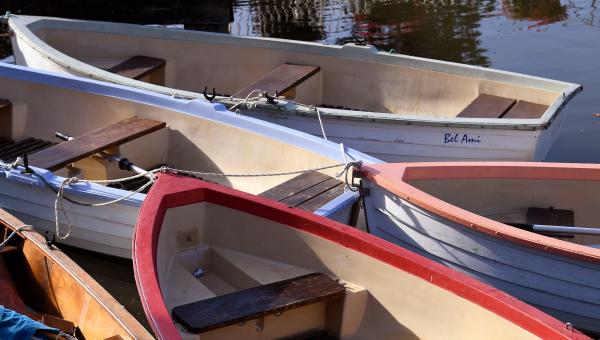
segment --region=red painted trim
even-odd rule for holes
[[[159,339],[176,339],[180,338],[162,298],[156,271],[156,245],[166,210],[170,208],[204,201],[220,205],[268,219],[326,239],[367,255],[410,273],[479,305],[525,329],[535,335],[547,339],[587,339],[586,336],[576,331],[567,330],[564,324],[533,307],[485,284],[383,240],[350,227],[316,215],[256,196],[234,190],[214,184],[170,174],[161,174],[144,201],[136,227],[133,243],[133,257],[136,282],[140,293],[144,309],[151,326]]]
[[[547,252],[588,262],[600,263],[600,249],[593,248],[541,235],[513,227],[476,214],[446,202],[410,185],[407,181],[414,180],[441,179],[531,179],[600,181],[600,165],[594,164],[576,164],[517,162],[442,162],[434,163],[379,164],[363,166],[361,170],[367,179],[391,192],[399,197],[433,213],[458,223],[467,228],[502,239]]]

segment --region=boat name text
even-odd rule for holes
[[[466,144],[481,143],[480,136],[475,137],[473,136],[469,136],[468,134],[450,133],[446,133],[444,134],[443,143],[446,144],[452,143],[459,144]]]

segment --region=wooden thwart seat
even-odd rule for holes
[[[526,219],[528,224],[550,225],[553,226],[573,226],[575,221],[574,220],[574,213],[572,210],[568,210],[548,208],[540,208],[532,207],[527,209],[527,215]]]
[[[91,131],[75,138],[50,147],[35,153],[28,158],[31,165],[53,171],[57,170],[67,165],[109,148],[122,144],[150,133],[165,127],[167,123],[148,119],[136,117],[131,117],[118,122],[114,124]]]
[[[130,58],[106,70],[108,71],[132,79],[139,80],[152,73],[164,67],[166,63],[165,60],[151,57],[143,56],[138,55]]]
[[[273,96],[277,93],[278,95],[282,95],[300,84],[315,74],[321,69],[317,66],[304,65],[284,64],[279,66],[256,81],[252,84],[234,93],[233,96],[239,98],[245,98],[248,94],[254,90],[261,90],[266,91]]]
[[[521,100],[518,101],[514,99],[485,94],[481,94],[476,98],[459,113],[457,117],[462,118],[493,118],[516,119],[533,119],[540,118],[549,106],[529,102]]]
[[[260,194],[260,196],[280,202],[290,206],[313,212],[334,198],[342,194],[344,190],[344,186],[343,182],[324,174],[315,171],[311,171],[299,175],[287,181]]]
[[[172,312],[174,318],[191,332],[198,333],[227,326],[316,303],[343,297],[346,293],[343,285],[324,274],[313,273],[294,278],[243,290],[236,292],[175,307]]]

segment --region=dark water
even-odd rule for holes
[[[127,22],[146,24],[180,24],[189,29],[205,29],[230,32],[239,35],[263,36],[322,42],[328,44],[342,44],[353,40],[352,33],[358,33],[381,50],[394,50],[400,53],[491,67],[572,82],[584,85],[584,90],[572,103],[567,111],[568,119],[564,124],[547,160],[571,162],[600,162],[600,119],[591,115],[600,111],[600,70],[597,62],[600,58],[600,32],[596,1],[535,0],[442,1],[370,0],[332,0],[326,1],[290,0],[258,0],[229,2],[218,0],[191,1],[152,1],[130,0],[125,7],[121,1],[108,0],[68,1],[30,1],[0,0],[0,11],[8,10],[17,13]]]

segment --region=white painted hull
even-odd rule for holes
[[[370,190],[369,198],[364,202],[369,226],[369,232],[391,242],[423,255],[452,268],[475,277],[545,311],[563,321],[571,323],[580,329],[600,333],[600,265],[576,260],[523,246],[468,229],[459,224],[422,209],[390,192],[380,187],[365,181],[363,185]]]
[[[411,125],[362,120],[336,119],[322,118],[323,125],[327,139],[359,150],[387,162],[483,160],[534,161],[543,159],[556,136],[559,124],[555,122],[548,130],[510,130],[473,127],[474,128],[446,127],[431,125]],[[317,117],[264,112],[254,110],[244,110],[243,114],[321,137],[323,136]]]

